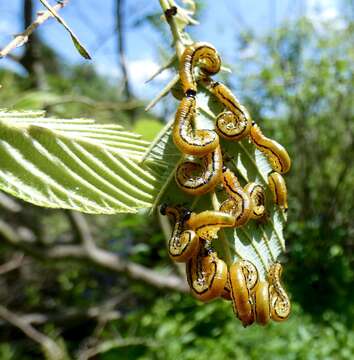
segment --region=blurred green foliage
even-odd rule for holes
[[[116,359],[249,359],[352,359],[354,352],[354,302],[353,238],[354,174],[353,72],[352,23],[347,21],[344,27],[320,32],[305,18],[294,24],[286,24],[270,37],[258,38],[248,33],[236,42],[240,50],[255,45],[259,52],[251,59],[238,60],[236,87],[255,120],[262,123],[266,134],[282,141],[294,160],[292,172],[287,178],[290,195],[289,224],[285,232],[288,252],[282,260],[285,264],[284,282],[292,296],[293,314],[286,323],[243,329],[232,313],[230,304],[222,300],[200,305],[188,295],[166,293],[128,279],[123,275],[107,272],[80,262],[40,262],[29,258],[22,269],[8,274],[0,294],[1,302],[23,313],[43,312],[58,313],[65,308],[86,309],[111,297],[122,296],[117,307],[121,313],[121,318],[101,326],[91,319],[79,317],[68,322],[49,322],[40,330],[62,341],[74,358],[86,339],[94,335],[108,345],[98,358],[105,360]],[[118,95],[118,86],[98,75],[91,66],[62,67],[60,72],[48,74],[48,91],[29,90],[24,77],[5,70],[0,70],[0,102],[4,108],[45,109],[53,115],[69,117],[92,117],[104,122],[118,122],[131,127],[150,141],[163,125],[162,119],[144,114],[142,104],[136,99],[132,99],[129,107]],[[137,215],[99,216],[89,218],[97,244],[145,266],[163,269],[170,265],[157,219],[144,212]],[[71,230],[64,212],[39,209],[22,203],[24,210],[15,221],[2,209],[0,215],[7,221],[30,226],[45,245],[53,241],[66,242]],[[0,339],[0,359],[37,359],[41,356],[38,348],[18,332],[2,324]],[[12,249],[0,243],[2,263],[10,256]],[[132,108],[136,120],[133,125],[130,121]]]
[[[121,348],[112,350],[101,358],[105,360],[113,359],[119,356],[137,359],[180,359],[196,360],[208,358],[213,359],[314,359],[351,359],[354,351],[354,332],[347,329],[335,316],[327,318],[327,324],[313,322],[310,316],[302,311],[298,305],[294,306],[292,317],[286,322],[282,324],[273,323],[266,327],[253,327],[245,329],[235,320],[229,304],[223,300],[216,301],[206,305],[198,303],[190,298],[186,298],[178,294],[173,294],[162,298],[158,299],[150,311],[142,310],[113,326],[122,334],[128,333],[137,338],[144,339],[145,343],[138,346]]]

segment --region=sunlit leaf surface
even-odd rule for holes
[[[0,188],[4,191],[34,204],[47,207],[66,208],[92,213],[112,214],[119,212],[135,212],[140,208],[150,207],[154,200],[157,189],[157,180],[151,173],[142,169],[137,163],[149,144],[141,140],[139,135],[124,130],[118,125],[100,125],[89,119],[72,119],[68,120],[45,118],[41,112],[2,112],[0,114]]]

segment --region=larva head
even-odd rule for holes
[[[252,138],[256,137],[263,136],[263,135],[260,128],[256,122],[254,121],[252,121],[252,125],[251,127],[250,134]]]
[[[193,89],[188,89],[185,94],[186,97],[190,97],[195,98],[196,94],[196,91]]]
[[[190,209],[184,208],[183,209],[183,213],[182,215],[183,221],[187,221],[190,217],[192,213]]]
[[[166,215],[166,212],[168,205],[167,203],[163,203],[160,207],[160,214],[162,215]]]
[[[162,215],[166,215],[171,216],[176,219],[177,218],[182,220],[185,221],[189,218],[190,214],[190,210],[183,207],[179,205],[173,206],[170,205],[166,203],[163,203],[160,208],[160,212]]]

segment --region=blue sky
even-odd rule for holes
[[[199,18],[200,25],[189,30],[195,40],[201,40],[213,43],[218,49],[226,63],[231,63],[235,50],[235,37],[241,31],[249,29],[259,34],[267,33],[285,20],[291,20],[306,14],[314,19],[320,18],[331,19],[338,14],[337,0],[221,0],[217,1],[205,0],[206,5]],[[116,39],[114,35],[114,0],[72,0],[67,7],[62,10],[61,14],[83,43],[88,49],[93,58],[92,62],[98,71],[114,79],[119,76],[118,61],[116,51]],[[128,1],[126,5],[126,20],[129,30],[127,36],[127,57],[129,65],[131,81],[137,94],[144,97],[149,97],[156,91],[156,87],[161,85],[160,81],[165,82],[168,74],[160,76],[159,80],[153,84],[142,85],[149,75],[157,69],[159,61],[156,44],[161,48],[167,48],[170,43],[162,43],[158,34],[147,24],[134,29],[132,23],[138,19],[140,14],[159,11],[159,0]],[[44,39],[55,48],[60,55],[69,63],[81,63],[85,62],[75,50],[68,35],[62,27],[52,19],[41,27],[40,32]],[[0,47],[10,41],[12,35],[21,31],[20,17],[22,0],[0,1]],[[0,66],[13,66],[10,60],[0,60]]]

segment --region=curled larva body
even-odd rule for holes
[[[210,248],[206,248],[204,244],[202,244],[198,253],[187,262],[186,267],[187,278],[192,294],[198,299],[202,301],[207,301],[220,296],[224,289],[227,279],[227,267],[224,261],[219,259],[215,251]]]
[[[213,151],[202,158],[203,164],[192,161],[184,161],[176,168],[175,179],[177,184],[182,190],[191,195],[202,195],[214,189],[217,184],[221,181],[222,167],[222,156],[220,146],[219,146]]]
[[[267,281],[261,281],[257,286],[255,293],[254,300],[255,316],[257,323],[262,324],[260,325],[265,325],[269,322],[270,318],[270,287]]]
[[[270,292],[270,302],[271,316],[272,320],[277,321],[282,321],[286,320],[289,316],[291,311],[291,304],[288,296],[282,285],[280,280],[282,272],[282,267],[280,263],[275,263],[271,265],[268,274],[268,278],[271,285],[269,290]]]
[[[222,84],[217,82],[213,82],[207,86],[211,91],[226,108],[227,110],[218,115],[216,121],[216,129],[219,135],[226,139],[236,141],[240,140],[245,137],[248,136],[251,128],[251,118],[246,108],[241,105],[229,88]]]
[[[285,180],[282,175],[276,172],[272,172],[268,177],[268,184],[273,196],[274,203],[278,205],[286,211],[287,211],[288,207],[287,194],[287,189]]]
[[[251,214],[251,218],[255,219],[259,219],[262,218],[265,214],[265,192],[263,187],[259,184],[252,182],[246,185],[244,189],[249,195],[251,200],[251,207],[252,209]]]
[[[233,309],[236,315],[242,322],[244,326],[251,325],[254,321],[254,316],[252,300],[252,295],[257,287],[258,281],[258,272],[255,266],[250,261],[242,260],[234,263],[230,266],[228,279],[230,287],[233,306]]]
[[[229,280],[227,280],[227,281],[222,292],[220,296],[224,299],[228,301],[232,301],[231,293],[231,289],[229,284]]]
[[[288,172],[291,166],[291,161],[289,156],[287,152],[284,147],[274,140],[268,138],[264,136],[259,127],[256,123],[253,123],[251,128],[250,135],[252,141],[258,149],[266,155],[273,169],[278,172],[282,174]]]
[[[185,262],[197,253],[199,246],[199,238],[195,232],[191,230],[185,230],[185,223],[190,215],[190,211],[184,208],[179,206],[175,206],[175,207],[164,204],[160,209],[161,214],[169,216],[174,222],[173,230],[171,236],[169,240],[168,247],[169,256],[175,261],[180,262]]]
[[[230,198],[224,201],[221,205],[219,210],[233,215],[235,220],[234,227],[238,227],[242,226],[246,224],[250,218],[251,214],[251,206],[252,206],[250,197],[247,192],[243,189],[238,180],[235,174],[228,168],[223,168],[222,179],[223,186],[225,190],[228,194]]]
[[[213,151],[219,145],[219,138],[216,132],[212,130],[194,130],[192,124],[194,120],[196,111],[196,100],[194,96],[185,96],[180,103],[175,118],[173,130],[173,141],[180,151],[186,154],[201,156],[205,155]]]
[[[189,228],[195,231],[198,236],[206,240],[210,241],[217,238],[217,233],[221,227],[233,227],[234,221],[234,217],[231,215],[223,212],[210,210],[207,210],[197,214],[192,213],[186,224]]]
[[[179,73],[182,86],[184,93],[187,94],[187,93],[194,94],[197,92],[197,84],[195,78],[194,72],[194,68],[197,64],[205,76],[209,76],[215,74],[220,71],[221,64],[221,60],[215,48],[211,45],[203,42],[199,42],[187,47],[181,57]]]

